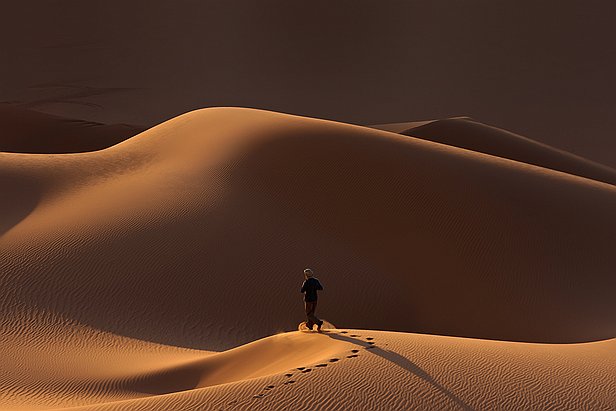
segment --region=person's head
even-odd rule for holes
[[[304,268],[304,275],[306,279],[313,277],[313,272],[310,268],[306,268],[305,270]]]

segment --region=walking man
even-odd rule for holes
[[[313,272],[309,267],[304,270],[305,281],[302,283],[301,292],[305,294],[304,299],[307,319],[306,326],[311,330],[316,323],[317,329],[320,333],[322,324],[323,326],[323,321],[316,317],[315,313],[318,299],[317,291],[324,289],[317,278],[313,277]]]

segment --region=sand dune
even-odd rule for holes
[[[143,128],[127,125],[108,125],[87,121],[68,119],[43,113],[4,103],[0,105],[0,129],[2,133],[0,137],[0,151],[6,152],[29,153],[71,153],[100,150],[111,146],[144,131]]]
[[[371,127],[471,150],[548,168],[609,183],[616,184],[616,170],[567,152],[507,131],[478,122],[468,118],[461,117],[421,122],[399,123],[376,125]]]
[[[269,1],[269,13],[262,13],[262,3],[248,2],[239,6],[234,2],[190,1],[179,7],[175,0],[110,0],[93,3],[80,0],[5,0],[3,14],[7,16],[0,28],[0,48],[2,54],[0,99],[19,101],[44,112],[109,124],[123,123],[153,125],[194,108],[221,105],[260,107],[361,124],[393,121],[397,119],[445,117],[461,113],[498,125],[583,156],[616,168],[616,113],[614,108],[616,56],[612,49],[616,31],[611,17],[616,13],[616,4],[602,0],[588,7],[578,0],[560,0],[557,7],[530,0],[502,2],[388,1],[339,2],[312,0],[309,7],[281,0]]]
[[[2,409],[20,409],[20,405],[41,409],[125,410],[262,409],[332,410],[417,409],[611,409],[616,405],[613,354],[616,340],[571,345],[529,344],[365,330],[332,330],[324,334],[294,332],[275,335],[222,353],[203,353],[152,344],[100,333],[94,338],[82,338],[78,347],[59,349],[59,345],[47,347],[46,352],[54,360],[41,364],[22,352],[21,363],[35,367],[36,373],[31,372],[19,381],[3,381]],[[20,388],[11,390],[10,384],[19,384]]]
[[[426,125],[439,120],[426,120],[422,121],[403,122],[395,123],[390,123],[370,125],[369,127],[374,128],[381,130],[386,131],[397,133],[401,133],[420,126]]]
[[[10,359],[0,373],[0,407],[8,409],[80,407],[106,409],[316,409],[398,409],[512,409],[563,408],[612,409],[616,404],[614,265],[616,186],[576,175],[586,162],[528,144],[517,161],[400,134],[346,124],[249,109],[219,108],[190,112],[104,150],[85,153],[36,155],[0,153],[0,182],[5,195],[0,200],[0,328],[2,357]],[[299,287],[303,267],[311,266],[326,287],[318,311],[338,326],[363,330],[334,330],[324,335],[283,331],[295,329],[302,316]],[[544,161],[561,161],[567,172],[556,171]],[[413,334],[418,332],[475,338],[471,339]]]

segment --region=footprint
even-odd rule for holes
[[[373,345],[365,347],[365,349],[372,349],[377,348]]]
[[[352,334],[349,336],[354,337],[360,337],[360,335]]]
[[[339,359],[337,358],[333,358],[328,361],[332,363],[339,361]]]
[[[325,367],[328,365],[326,364],[320,364],[316,365],[316,367]]]
[[[302,372],[302,373],[306,373],[312,371],[310,368],[306,368],[308,369],[304,369]]]
[[[285,378],[286,376],[287,378],[292,376],[293,374],[292,373],[289,373],[285,374]]]
[[[265,386],[264,390],[270,390],[274,388],[274,386],[272,385],[270,385],[266,387]]]
[[[360,351],[356,349],[354,349],[350,351],[353,353],[356,353]]]
[[[368,342],[369,345],[373,345],[376,343],[374,342]]]
[[[293,380],[289,380],[283,383],[286,385],[289,384],[292,384],[296,382]]]
[[[356,354],[351,355],[347,356],[347,358],[354,358],[359,356]]]
[[[347,331],[340,331],[341,334],[346,334],[349,332]]]
[[[372,340],[375,338],[371,337],[367,337],[366,340]]]
[[[301,371],[305,369],[305,367],[296,367],[298,368],[296,369]]]

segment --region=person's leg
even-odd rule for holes
[[[315,323],[313,320],[315,307],[313,302],[305,302],[305,310],[307,319],[306,324],[309,329],[312,329]]]
[[[317,329],[320,333],[321,330],[321,327],[323,323],[323,321],[318,318],[315,313],[316,311],[317,301],[315,301],[314,304],[314,308],[312,312],[312,321],[318,326]]]
[[[305,303],[308,305],[309,303],[310,305],[309,309],[306,310],[308,321],[307,325],[308,325],[311,330],[312,326],[316,324],[316,325],[320,324],[320,320],[315,316],[315,314],[317,303],[315,300],[314,302]]]

